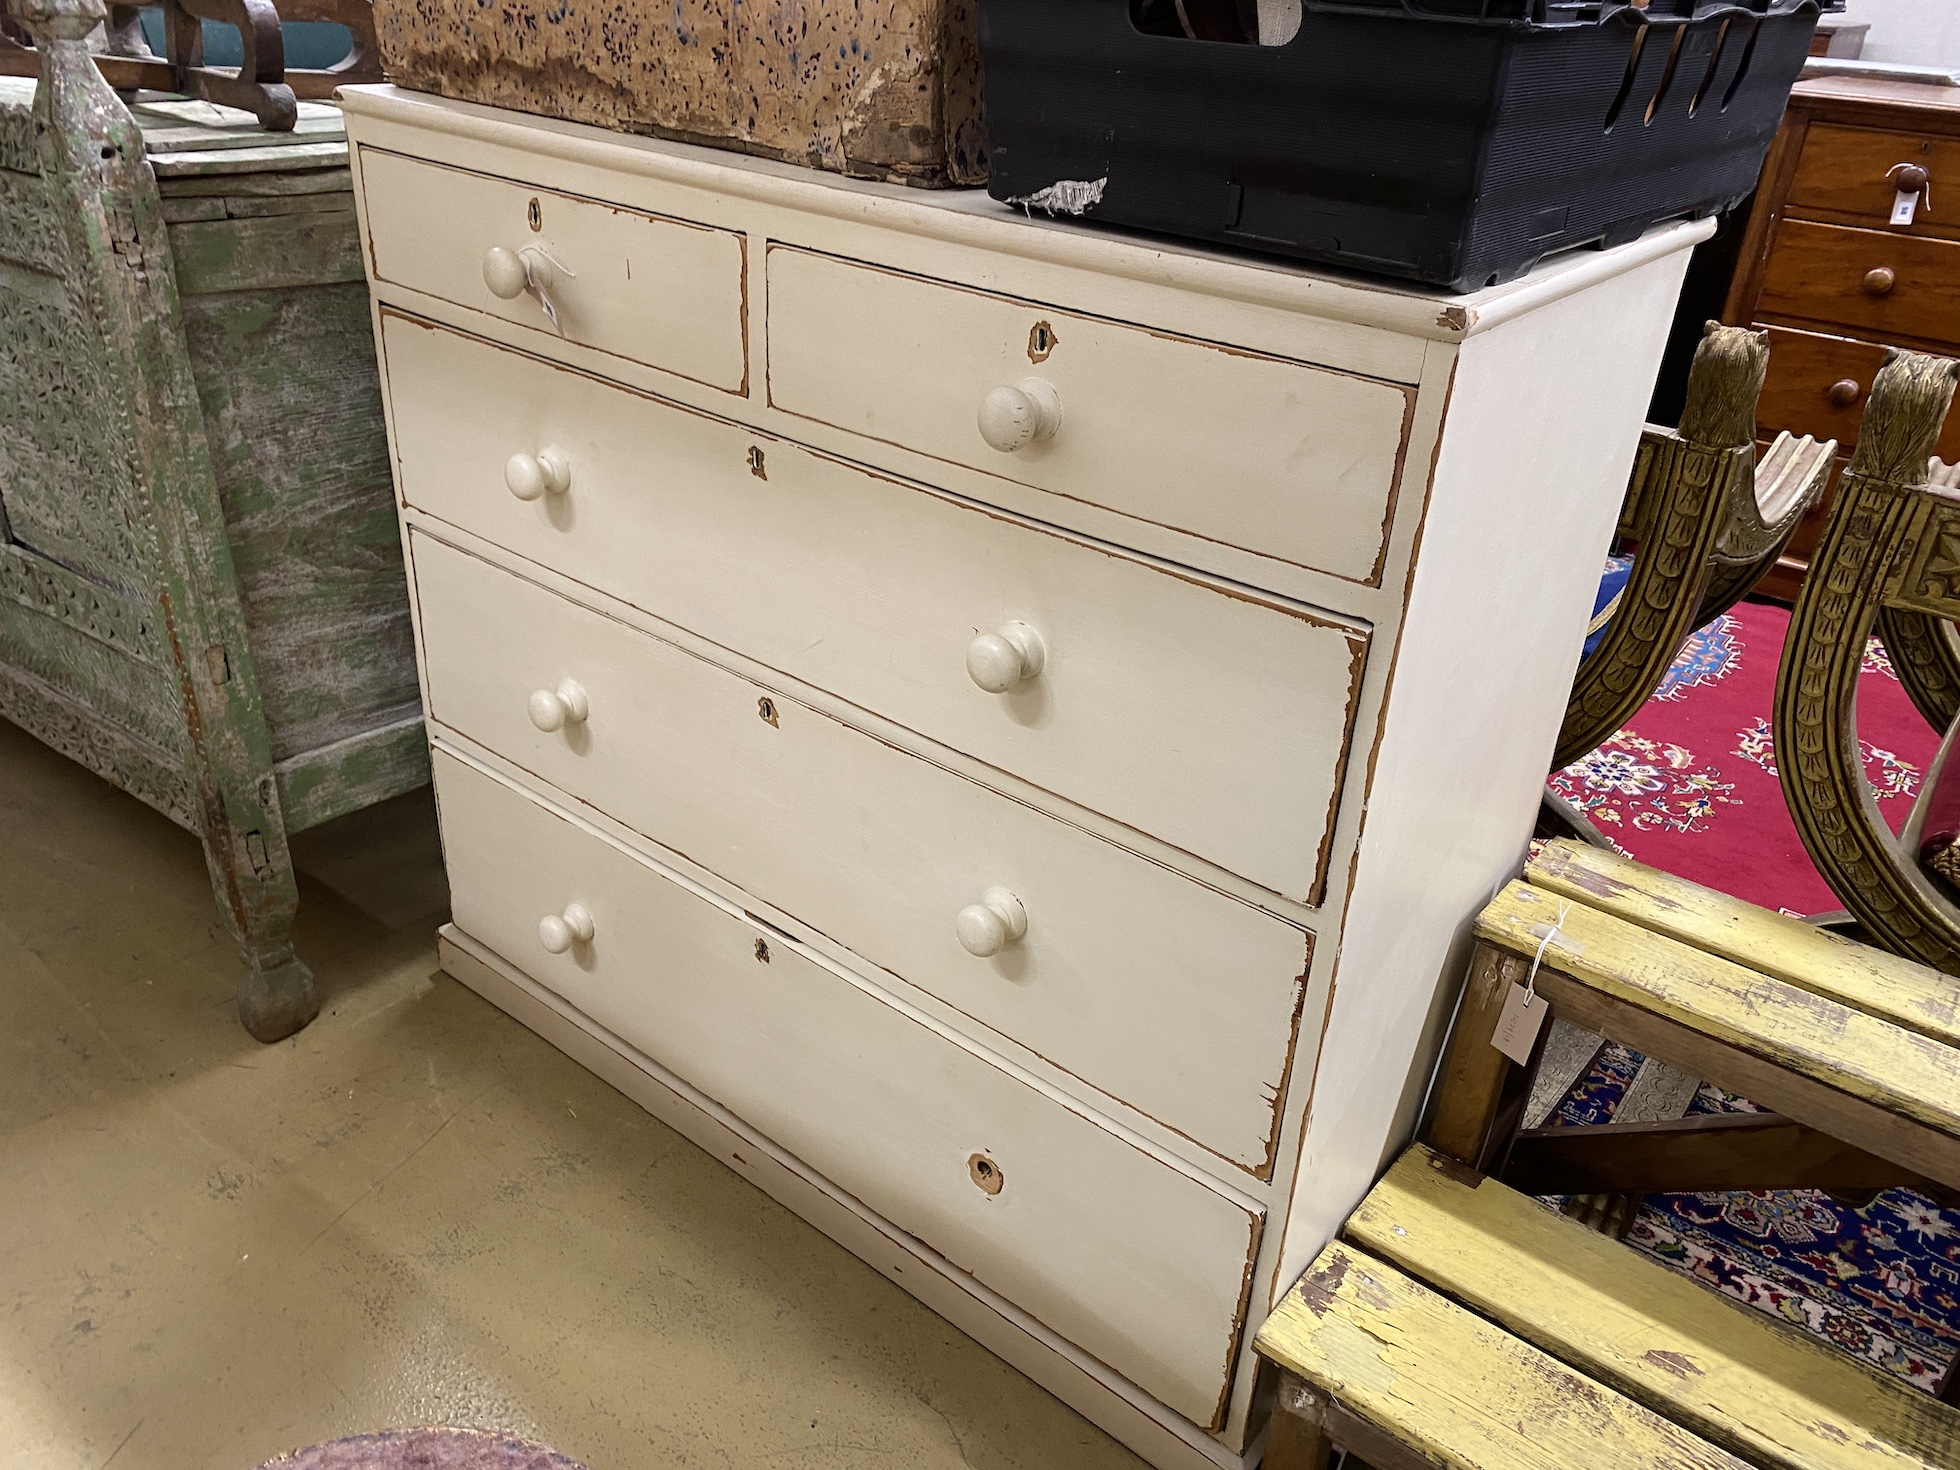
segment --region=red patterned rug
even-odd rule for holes
[[[1746,602],[1693,636],[1654,697],[1619,735],[1551,780],[1552,788],[1581,808],[1617,846],[1641,861],[1759,905],[1805,916],[1844,907],[1812,866],[1785,804],[1776,772],[1771,725],[1776,674],[1789,614],[1782,606]],[[1868,647],[1858,698],[1859,732],[1871,785],[1895,830],[1903,825],[1939,740],[1897,681],[1883,647],[1875,638]]]
[[[1692,639],[1654,698],[1607,745],[1553,777],[1550,783],[1633,858],[1757,904],[1805,916],[1843,907],[1811,864],[1782,798],[1771,731],[1774,685],[1789,613],[1781,606],[1745,603]],[[1628,1243],[1774,1317],[1826,1341],[1929,1392],[1960,1349],[1960,1212],[1943,1211],[1910,1190],[1890,1190],[1862,1209],[1850,1209],[1815,1191],[1651,1195],[1644,1201]],[[1900,686],[1881,643],[1867,649],[1859,691],[1858,723],[1868,778],[1895,830],[1903,825],[1938,740]],[[1611,1044],[1557,1114],[1567,1124],[1609,1120],[1641,1058]],[[1691,1110],[1706,1113],[1754,1106],[1705,1084]]]

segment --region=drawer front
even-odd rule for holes
[[[1795,318],[1824,323],[1884,342],[1911,338],[1935,343],[1960,342],[1960,243],[1786,219],[1777,229],[1757,310],[1763,316]]]
[[[1758,404],[1758,425],[1767,439],[1782,431],[1836,439],[1847,452],[1857,442],[1868,395],[1887,348],[1853,339],[1770,327],[1771,353],[1767,380]],[[1960,459],[1960,414],[1950,417],[1936,452],[1950,463]]]
[[[607,1029],[709,1096],[874,1210],[1199,1425],[1218,1423],[1242,1321],[1261,1214],[1136,1146],[1094,1119],[808,956],[797,947],[437,748],[434,765],[457,924]],[[540,944],[539,920],[577,903],[591,916],[592,939],[554,955]]]
[[[1151,522],[1359,582],[1379,580],[1412,394],[1381,382],[773,245],[768,252],[769,401],[789,412]],[[980,413],[990,394],[1033,377],[1052,385],[1061,409],[1053,434],[1006,453],[981,437]]]
[[[738,233],[608,204],[364,147],[359,151],[372,272],[376,278],[499,317],[537,332],[541,350],[562,331],[564,339],[735,393],[747,392],[745,237]],[[514,256],[540,250],[554,279],[546,291],[559,320],[555,329],[536,294],[522,290],[510,300],[495,294],[486,278],[486,259],[494,249]]]
[[[1788,196],[1788,207],[1829,213],[1845,223],[1915,234],[1952,235],[1960,231],[1960,222],[1943,205],[1947,191],[1960,189],[1960,140],[1814,122],[1807,130],[1803,151]],[[1911,226],[1893,227],[1890,222],[1900,186],[1897,172],[1902,165],[1926,169],[1934,206],[1928,209],[1924,196]]]
[[[1247,1170],[1268,1175],[1312,943],[1302,930],[861,733],[667,643],[639,632],[418,532],[412,538],[431,711],[436,720],[677,851]],[[971,955],[958,939],[957,916],[1002,888],[1019,904],[1027,932],[989,958]],[[536,728],[527,701],[570,678],[584,691],[589,714],[549,732]]]
[[[1292,898],[1318,903],[1368,636],[1361,628],[1249,593],[1228,594],[1120,553],[1028,525],[494,345],[390,315],[383,326],[402,487],[409,503],[724,645]],[[1042,671],[996,694],[979,687],[967,666],[973,644],[1000,656],[999,630],[1013,623],[1036,629],[1045,649]],[[505,487],[506,456],[548,447],[563,453],[570,488],[523,502]]]

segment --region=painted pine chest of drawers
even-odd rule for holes
[[[931,195],[375,87],[346,101],[454,906],[443,963],[1160,1465],[1237,1465],[1258,1446],[1250,1333],[1408,1135],[1448,1016],[1467,922],[1521,860],[1694,225],[1551,264],[1523,282],[1455,300],[1014,215],[977,196]]]

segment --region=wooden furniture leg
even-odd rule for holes
[[[140,132],[93,62],[84,38],[107,16],[103,0],[18,0],[17,15],[42,51],[42,78],[35,100],[42,172],[63,198],[75,256],[84,263],[111,380],[121,386],[122,429],[131,448],[131,510],[151,564],[156,618],[173,664],[185,717],[188,761],[213,888],[247,966],[239,991],[239,1014],[247,1030],[261,1041],[274,1041],[303,1027],[318,1011],[312,976],[294,953],[291,936],[297,891],[238,587],[190,363],[177,330],[178,295],[161,203]]]
[[[1273,1413],[1270,1421],[1263,1463],[1265,1470],[1325,1470],[1330,1461],[1332,1448],[1322,1419],[1320,1395],[1306,1382],[1290,1372],[1283,1372]]]
[[[1448,1048],[1425,1141],[1435,1149],[1483,1171],[1513,1133],[1528,1098],[1528,1077],[1490,1043],[1512,984],[1523,982],[1529,965],[1519,957],[1480,942],[1473,950],[1469,977]]]

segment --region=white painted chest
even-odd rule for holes
[[[1015,216],[979,196],[913,192],[378,88],[347,99],[454,910],[444,963],[1160,1465],[1239,1465],[1255,1431],[1249,1334],[1410,1130],[1451,1000],[1462,929],[1521,857],[1694,226],[1554,263],[1515,285],[1456,300]]]

